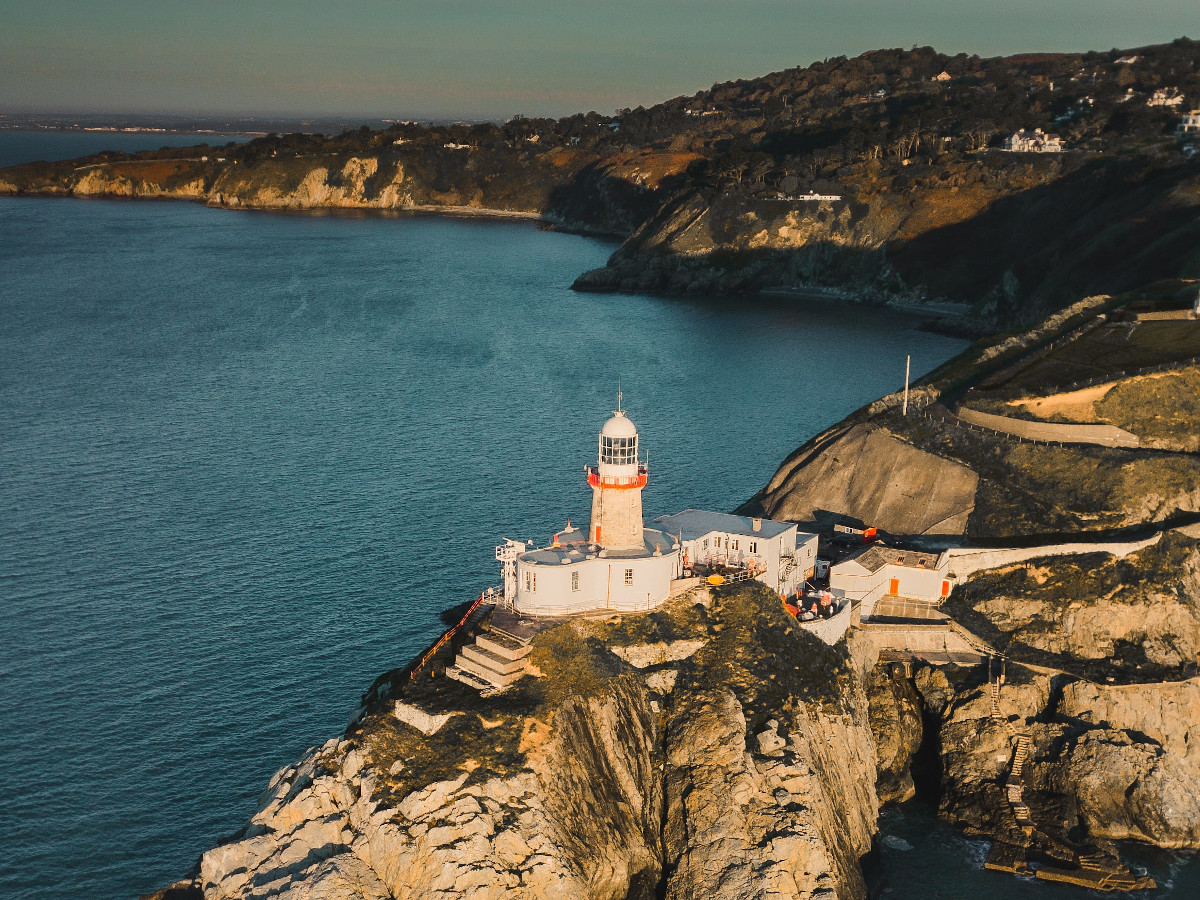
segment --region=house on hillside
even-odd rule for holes
[[[1056,134],[1046,133],[1039,127],[1031,131],[1026,129],[1017,132],[1005,139],[1002,149],[1009,152],[1022,152],[1055,153],[1062,152],[1064,148],[1060,136]]]
[[[1176,128],[1176,137],[1189,138],[1195,136],[1200,135],[1200,110],[1193,110],[1182,117]]]
[[[1120,65],[1132,65],[1138,62],[1141,57],[1137,55],[1121,56],[1115,60],[1115,64]]]
[[[1153,94],[1146,102],[1147,107],[1177,107],[1182,105],[1184,98],[1183,94],[1175,88],[1161,88],[1156,90]]]
[[[946,71],[944,70],[936,75],[931,77],[931,81],[938,82],[947,82],[952,80],[952,76]]]
[[[903,550],[874,544],[832,566],[830,570],[830,591],[837,597],[844,597],[859,605],[862,620],[869,619],[877,603],[885,597],[901,598],[927,603],[939,603],[949,596],[954,578],[947,574],[946,563],[939,565],[939,558],[937,554]]]

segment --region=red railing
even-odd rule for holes
[[[449,629],[419,660],[410,672],[410,680],[414,679],[428,662],[456,633],[488,598],[494,596],[495,588],[484,590],[471,605],[458,623]]]
[[[642,488],[647,484],[648,476],[646,465],[639,465],[637,475],[630,477],[600,477],[597,466],[586,466],[588,484],[592,487],[600,487],[618,489]]]

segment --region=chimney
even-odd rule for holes
[[[753,531],[757,533],[761,531],[762,521],[762,517],[754,517],[752,520],[752,525]]]

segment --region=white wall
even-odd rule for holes
[[[921,569],[888,564],[871,574],[852,560],[835,566],[831,569],[830,590],[837,596],[846,597],[860,604],[862,618],[869,618],[876,604],[881,597],[892,593],[892,579],[897,582],[896,595],[914,599],[940,602],[943,598],[943,582],[946,578],[944,569]]]
[[[514,605],[517,611],[537,615],[564,615],[606,608],[622,611],[637,611],[656,607],[668,598],[671,580],[679,574],[679,556],[672,551],[657,557],[641,557],[630,559],[598,557],[565,564],[541,564],[517,560],[517,592]],[[572,572],[579,572],[579,590],[572,590]],[[633,584],[625,584],[625,572],[628,568],[633,570]]]

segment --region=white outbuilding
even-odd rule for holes
[[[830,590],[836,597],[849,599],[860,607],[862,620],[869,619],[878,601],[885,597],[894,597],[938,604],[950,595],[952,580],[937,554],[897,549],[876,544],[866,548],[832,566],[830,572]]]

